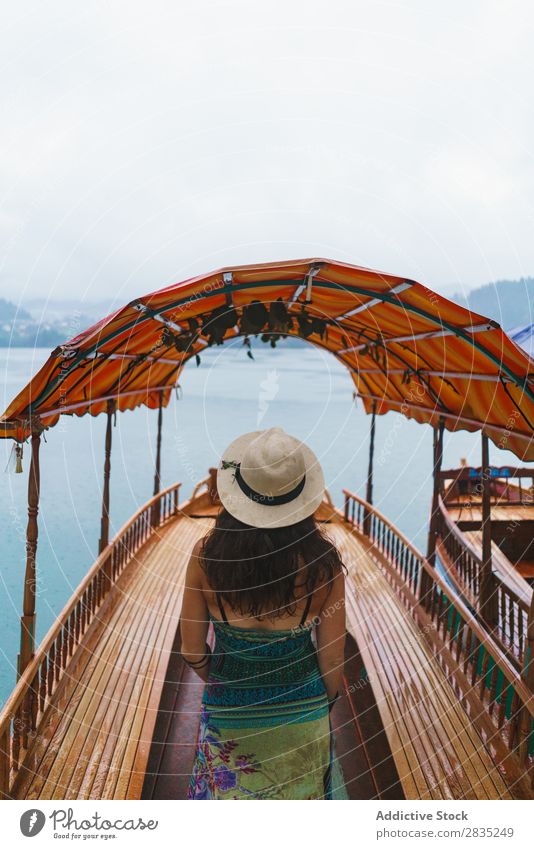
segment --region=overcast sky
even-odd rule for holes
[[[57,2],[0,0],[2,23],[0,35],[0,295],[16,300],[39,296],[126,299],[221,265],[321,255],[409,276],[448,294],[496,279],[534,275],[533,201],[534,195],[532,82],[534,78],[534,4],[515,0],[452,0],[441,4],[420,0],[319,0],[240,0]]]

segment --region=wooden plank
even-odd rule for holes
[[[104,788],[102,798],[140,798],[142,783],[138,790],[139,796],[125,795],[129,787],[135,760],[137,755],[136,773],[143,779],[148,759],[149,750],[171,650],[177,630],[186,568],[190,553],[202,530],[193,520],[183,520],[184,530],[180,533],[179,540],[182,555],[180,564],[177,564],[175,550],[170,551],[167,584],[172,578],[175,588],[173,593],[166,592],[168,602],[165,614],[164,628],[158,642],[158,650],[152,653],[150,663],[151,669],[146,672],[137,709],[129,725],[126,721],[122,730],[122,743],[115,747],[110,775],[114,772],[115,780],[108,779]]]
[[[17,784],[19,798],[140,798],[170,653],[174,642],[185,567],[193,544],[213,522],[183,516],[156,533],[128,567],[87,632],[54,696],[32,742]],[[509,795],[505,784],[435,657],[389,581],[365,551],[365,543],[333,516],[327,531],[341,548],[351,572],[347,609],[349,626],[357,641],[368,673],[406,798],[503,798]],[[183,767],[194,751],[194,740],[180,738],[188,723],[174,722],[169,744],[184,752],[179,760]],[[350,591],[354,579],[356,592]]]
[[[134,710],[137,703],[138,676],[142,676],[144,655],[151,655],[153,631],[157,635],[161,620],[153,613],[160,598],[159,575],[150,568],[154,562],[151,557],[143,569],[152,576],[150,588],[136,595],[135,600],[126,604],[129,611],[128,625],[131,630],[119,635],[120,653],[114,663],[106,662],[105,687],[99,692],[94,693],[91,701],[96,707],[89,732],[77,762],[77,770],[70,785],[77,794],[77,798],[102,798],[99,783],[93,793],[93,784],[98,778],[100,783],[110,768],[114,748],[121,738],[123,716],[131,700]],[[144,609],[139,614],[136,601],[141,599]],[[108,626],[113,630],[113,622]]]
[[[397,600],[390,590],[389,597],[385,594],[382,608],[383,618],[392,625],[388,630],[389,644],[387,649],[398,657],[398,674],[416,690],[421,725],[427,735],[434,729],[434,737],[431,741],[431,756],[439,759],[444,777],[448,775],[455,799],[462,796],[460,785],[455,777],[458,771],[457,762],[462,763],[473,756],[473,745],[471,741],[467,747],[463,744],[465,715],[457,722],[457,700],[448,687],[442,687],[443,674],[436,678],[436,665],[434,659],[422,641],[406,611],[402,610],[395,611]],[[478,775],[478,781],[486,782],[487,776],[485,766],[479,764],[478,756],[473,764]],[[406,652],[397,652],[396,646],[406,644],[407,638],[410,648],[408,664]],[[452,700],[445,700],[444,695],[452,696]],[[456,765],[455,772],[451,772],[452,765]],[[452,742],[455,750],[450,751]],[[480,744],[480,738],[476,742]]]
[[[376,664],[376,659],[372,649],[372,641],[367,639],[369,635],[357,625],[358,613],[349,600],[347,607],[349,630],[357,641],[360,647],[365,666],[371,676],[371,682],[384,727],[406,798],[425,798],[428,790],[428,784],[418,765],[418,759],[411,745],[403,723],[397,723],[393,704],[389,698],[388,689],[384,689],[382,680],[377,676],[372,677]]]
[[[84,673],[84,668],[93,669],[98,661],[97,647],[101,645],[103,620],[105,616],[111,615],[109,608],[117,606],[117,594],[112,594],[87,630],[64,677],[60,683],[39,726],[38,733],[33,741],[14,789],[15,798],[39,798],[39,789],[46,777],[60,747],[60,741],[67,729],[75,710],[76,698],[80,698],[81,690],[76,689],[76,682]],[[127,569],[120,577],[118,583],[123,593],[127,593],[133,576],[133,570]],[[30,788],[31,781],[35,781],[35,787]]]
[[[450,694],[441,681],[436,679],[434,659],[428,652],[422,654],[422,647],[414,641],[410,645],[409,666],[405,652],[398,655],[399,674],[407,684],[414,688],[417,717],[415,721],[416,727],[422,729],[421,736],[430,738],[426,750],[429,760],[436,759],[440,765],[436,767],[437,784],[448,791],[443,794],[451,798],[495,798],[487,789],[488,776],[484,765],[480,761],[478,749],[482,741],[478,738],[474,746],[472,740],[465,745],[463,722],[455,723],[457,702],[455,698],[449,702],[443,697]],[[389,651],[395,653],[397,645],[402,645],[406,639],[406,631],[394,626],[391,627]],[[390,621],[395,621],[387,601],[383,607],[384,616]]]
[[[342,695],[334,707],[331,717],[335,730],[338,758],[342,769],[349,798],[364,799],[404,799],[404,794],[380,715],[360,651],[352,636],[348,632],[345,646],[344,685]]]
[[[447,716],[455,718],[454,722],[456,731],[445,729],[447,733],[446,740],[451,740],[456,744],[461,743],[467,733],[470,739],[464,748],[473,764],[480,781],[489,788],[489,798],[498,798],[503,791],[503,783],[498,768],[489,760],[492,769],[488,770],[487,752],[483,761],[481,761],[481,754],[484,750],[482,741],[477,731],[470,724],[466,724],[466,715],[450,685],[445,680],[445,686],[435,687],[435,692],[438,703],[436,707],[438,719],[447,725]],[[410,657],[419,655],[419,664],[424,665],[424,656],[420,655],[423,650],[428,656],[428,651],[421,639],[412,641]],[[427,685],[426,678],[430,682],[435,680],[435,673],[432,667],[425,665],[425,674],[421,686],[423,690]],[[393,591],[383,610],[388,613],[388,620],[394,621],[395,618],[388,606],[398,601]],[[404,611],[408,626],[414,628],[414,624],[407,611]],[[397,634],[393,644],[406,639],[406,635]],[[434,668],[437,667],[432,655],[429,654]],[[460,746],[458,756],[464,761]],[[438,665],[438,676],[444,678]],[[444,696],[448,696],[448,701],[444,700]],[[453,753],[453,759],[457,754]]]
[[[88,736],[92,738],[96,711],[103,706],[110,675],[120,661],[123,644],[115,638],[117,633],[121,633],[123,624],[128,620],[130,609],[123,600],[148,592],[152,577],[149,571],[145,572],[140,567],[152,549],[152,545],[137,555],[137,563],[132,563],[128,582],[118,582],[114,592],[114,602],[109,609],[98,616],[101,628],[100,640],[96,644],[88,666],[74,682],[74,689],[65,720],[55,735],[57,747],[54,760],[47,772],[45,782],[39,793],[39,798],[78,798],[79,780],[71,787],[72,776],[80,773],[94,752],[93,747],[89,746],[89,754],[84,754],[84,747]]]
[[[385,580],[376,567],[372,564],[364,550],[358,548],[349,555],[351,570],[355,580],[354,593],[347,594],[350,627],[361,650],[381,714],[402,784],[407,798],[433,798],[433,786],[436,782],[436,775],[428,763],[428,758],[420,740],[420,732],[408,714],[399,710],[394,693],[399,681],[389,679],[387,674],[380,674],[395,657],[390,658],[382,652],[376,627],[382,616],[376,617],[371,605],[365,606],[362,602],[372,600],[376,584],[380,595],[376,603],[381,606]],[[352,539],[343,527],[336,526],[339,547],[345,552]]]
[[[136,725],[141,727],[134,745],[130,750],[118,783],[119,798],[141,798],[142,790],[162,692],[170,657],[176,634],[169,631],[167,639],[159,661],[153,685],[147,697],[147,706],[141,721]],[[180,583],[182,583],[190,553],[195,542],[206,533],[213,522],[198,521],[191,521],[191,533],[180,573]],[[180,586],[175,601],[175,608],[178,614],[181,607],[181,600],[184,586]],[[173,568],[177,570],[177,563]]]
[[[34,770],[39,772],[35,775],[32,788],[19,788],[29,798],[34,798],[42,794],[45,798],[53,795],[57,798],[77,798],[78,792],[76,783],[86,764],[80,752],[94,719],[95,703],[102,701],[100,694],[108,686],[109,676],[105,674],[114,668],[119,657],[120,644],[112,637],[117,630],[122,631],[128,615],[128,605],[123,603],[125,599],[145,598],[149,581],[157,583],[157,575],[150,567],[150,558],[159,547],[153,540],[137,555],[138,563],[130,566],[120,578],[116,588],[118,597],[114,605],[110,605],[109,621],[99,623],[98,634],[93,626],[92,642],[82,647],[77,664],[78,673],[75,680],[67,675],[59,711],[53,704],[50,711],[52,721],[46,738],[40,735],[40,755],[34,756]],[[84,665],[81,661],[84,649],[87,661]],[[168,571],[172,571],[173,563],[169,562]],[[139,567],[146,560],[147,568]],[[89,637],[89,629],[83,640]],[[91,757],[95,755],[93,747]],[[66,779],[70,783],[65,787]]]
[[[108,682],[103,701],[99,706],[93,726],[95,740],[91,744],[91,755],[80,783],[78,792],[80,798],[109,798],[104,791],[109,775],[114,786],[125,749],[129,741],[129,724],[136,711],[144,711],[139,701],[145,679],[151,672],[161,649],[160,638],[165,632],[164,627],[167,610],[175,603],[174,594],[167,589],[173,584],[168,580],[177,564],[176,547],[167,540],[172,531],[153,550],[142,568],[153,577],[149,596],[145,593],[131,594],[128,602],[133,620],[139,622],[123,666],[113,672],[114,687]],[[172,530],[181,535],[183,524],[181,520]],[[139,603],[143,606],[141,615],[136,611]],[[188,545],[184,537],[183,546]],[[140,651],[139,644],[144,647]]]
[[[411,731],[407,748],[405,739],[404,754],[411,764],[414,750],[419,758],[425,753],[439,764],[438,785],[447,798],[499,798],[510,794],[469,721],[437,662],[432,656],[412,620],[403,609],[388,582],[377,572],[378,568],[368,557],[361,543],[353,536],[349,539],[343,538],[347,530],[332,527],[339,545],[348,552],[352,572],[357,571],[356,600],[349,600],[354,605],[350,619],[357,630],[362,628],[362,613],[366,629],[371,628],[366,641],[370,663],[374,662],[373,687],[379,679],[383,695],[405,688],[408,695],[405,703],[387,697],[387,712],[384,718],[386,733],[393,731],[390,724],[399,725],[395,736],[403,738],[406,731]],[[382,616],[373,618],[372,595],[379,598]],[[377,698],[379,709],[384,710],[385,703]],[[417,746],[417,737],[425,738],[421,746]],[[399,752],[392,743],[393,756]],[[408,646],[408,651],[402,652],[401,646]],[[410,705],[410,695],[413,699],[415,707]]]
[[[525,603],[529,605],[532,597],[532,589],[497,544],[498,543],[492,542],[492,554],[493,570],[503,582],[513,590]],[[482,535],[481,531],[464,531],[464,534],[473,545],[473,546],[481,555],[482,547]]]
[[[421,731],[413,720],[408,711],[400,709],[396,698],[395,689],[399,682],[391,679],[388,675],[377,674],[377,670],[384,670],[384,665],[388,663],[387,656],[381,650],[375,634],[364,630],[361,620],[363,611],[364,619],[368,620],[374,613],[360,604],[356,607],[350,598],[348,606],[354,615],[349,616],[350,630],[356,627],[355,637],[362,646],[362,655],[370,675],[378,706],[382,716],[386,733],[394,738],[389,740],[395,761],[402,754],[409,769],[403,769],[398,761],[397,768],[407,798],[443,798],[435,793],[434,788],[437,782],[437,778],[421,739]],[[361,640],[364,633],[366,638],[364,647]],[[358,585],[355,590],[359,592]]]

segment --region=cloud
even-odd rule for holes
[[[99,298],[112,292],[118,302],[215,265],[313,255],[326,255],[410,276],[449,292],[493,279],[534,273],[534,249],[531,236],[533,177],[532,157],[533,119],[528,103],[532,64],[533,13],[529,3],[451,2],[440,10],[424,2],[271,2],[268,7],[245,2],[156,3],[120,2],[11,4],[1,38],[0,104],[6,131],[0,142],[0,283],[3,296],[72,295]]]

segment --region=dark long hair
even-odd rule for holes
[[[246,616],[260,619],[294,615],[298,603],[295,594],[295,586],[301,586],[308,595],[320,584],[331,588],[331,582],[339,570],[344,568],[340,555],[335,546],[324,534],[312,516],[287,527],[268,529],[252,527],[239,521],[223,508],[219,513],[214,527],[203,540],[200,552],[201,563],[209,585],[232,609]]]

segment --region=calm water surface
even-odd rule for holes
[[[348,372],[329,354],[308,346],[275,350],[256,346],[252,362],[239,343],[206,352],[199,367],[189,363],[181,376],[182,396],[164,410],[162,461],[162,486],[181,480],[184,499],[233,438],[244,432],[278,425],[308,443],[321,459],[329,491],[337,505],[342,505],[342,488],[347,486],[363,496],[367,471],[369,419],[352,399],[353,384]],[[41,501],[38,552],[37,640],[41,639],[94,560],[99,534],[105,417],[66,417],[47,433],[41,448]],[[374,503],[423,550],[426,544],[426,526],[430,506],[432,430],[392,412],[376,421]],[[29,452],[26,447],[23,474],[3,473],[0,494],[1,563],[0,569],[0,704],[4,702],[15,682],[15,665],[18,648],[25,550],[26,504]],[[113,434],[110,537],[151,494],[153,483],[155,438],[157,412],[141,408],[118,415]],[[49,350],[0,349],[3,410],[49,355]],[[445,436],[445,464],[457,465],[461,456],[479,466],[479,437],[461,432]],[[490,448],[493,462],[514,462],[513,455]],[[3,470],[8,464],[12,443],[5,439],[1,445]]]

